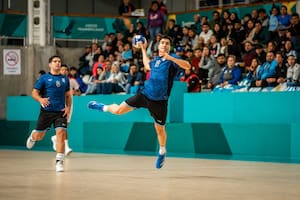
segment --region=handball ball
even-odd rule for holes
[[[140,45],[139,47],[138,42],[142,42],[144,44],[147,42],[145,37],[144,37],[141,35],[135,35],[132,39],[132,46],[136,48],[140,48]]]

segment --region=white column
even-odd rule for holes
[[[47,11],[46,6],[46,0],[40,0],[40,10],[39,14],[40,18],[40,40],[39,42],[40,46],[45,46],[46,44],[46,21],[47,23],[46,16]]]
[[[32,0],[28,0],[28,14],[27,21],[28,19],[27,24],[27,37],[28,45],[32,45],[33,43],[33,2]]]
[[[300,1],[298,0],[296,2],[296,12],[299,13],[300,13]]]

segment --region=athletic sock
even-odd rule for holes
[[[65,160],[64,159],[64,153],[57,153],[56,156],[56,162],[61,161]]]
[[[166,147],[164,146],[160,146],[159,153],[161,155],[165,154],[166,152]]]
[[[103,112],[107,112],[108,111],[108,107],[109,106],[105,105],[103,107]]]
[[[31,135],[30,133],[30,138],[32,141],[36,141],[35,138],[34,140],[32,136],[35,131],[36,133],[36,130],[32,130]]]
[[[69,148],[68,140],[65,140],[65,148]]]

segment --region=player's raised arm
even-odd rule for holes
[[[139,42],[140,48],[141,46],[142,56],[144,67],[145,70],[150,71],[150,67],[149,62],[150,64],[150,59],[147,54],[146,47],[147,47],[147,43],[145,43]]]

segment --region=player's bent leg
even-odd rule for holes
[[[33,145],[34,147],[36,141],[38,141],[42,140],[46,132],[47,131],[38,131],[34,129],[29,136],[26,142],[26,147],[29,149],[33,148]]]
[[[117,115],[121,115],[129,112],[133,110],[135,108],[128,106],[129,105],[125,102],[122,102],[120,105],[116,104],[112,104],[108,106],[107,105],[107,110],[112,113]]]

